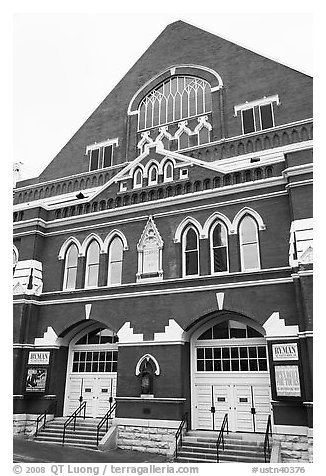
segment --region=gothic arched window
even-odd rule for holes
[[[226,226],[221,222],[217,222],[215,226],[212,228],[211,235],[211,273],[218,273],[228,271],[228,239]]]
[[[85,283],[85,287],[93,287],[98,285],[99,265],[99,260],[100,248],[98,242],[95,240],[93,240],[88,247],[86,255],[86,266]]]
[[[63,289],[75,289],[76,285],[77,272],[78,256],[78,252],[77,247],[73,242],[68,248],[66,252],[65,259],[65,265],[63,285]]]
[[[258,238],[258,233],[257,224],[254,218],[248,215],[246,215],[240,223],[239,229],[240,241],[240,245],[241,267],[242,271],[249,270],[253,270],[260,269],[259,243]]]
[[[198,275],[199,273],[199,252],[198,235],[196,231],[193,227],[189,227],[183,236],[183,257],[184,265],[183,267],[185,276]]]
[[[141,101],[139,108],[139,115],[138,130],[146,129],[163,124],[202,114],[211,111],[212,107],[211,90],[209,83],[201,78],[186,76],[175,76],[170,78],[154,89]]]
[[[122,280],[122,275],[123,253],[123,243],[119,237],[115,237],[110,244],[109,250],[108,269],[108,285],[117,285],[121,284]]]

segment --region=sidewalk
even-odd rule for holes
[[[168,461],[165,456],[142,452],[116,449],[105,452],[95,450],[78,448],[49,443],[42,443],[22,438],[13,438],[13,462],[16,463],[104,463],[108,462],[117,463],[164,463]]]

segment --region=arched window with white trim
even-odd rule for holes
[[[65,267],[64,272],[63,289],[75,289],[76,287],[77,270],[78,260],[78,250],[76,245],[73,242],[68,248],[65,255]]]
[[[143,175],[142,170],[139,168],[135,170],[133,178],[133,187],[136,188],[140,188],[142,187]]]
[[[228,261],[228,238],[227,229],[225,225],[221,221],[217,221],[215,225],[212,227],[210,236],[211,254],[211,273],[214,274],[223,272],[227,272],[229,268]]]
[[[13,271],[14,273],[18,260],[18,251],[16,247],[14,245],[13,252]]]
[[[85,283],[85,287],[95,287],[98,285],[99,267],[100,246],[96,240],[92,240],[87,249],[86,256],[86,264]]]
[[[116,236],[111,242],[109,248],[108,271],[108,285],[117,285],[121,284],[122,280],[123,251],[123,244],[121,239]]]
[[[148,173],[148,184],[150,185],[157,184],[158,182],[158,171],[157,166],[153,164],[153,165],[150,166]]]
[[[253,270],[260,269],[260,257],[259,244],[258,229],[257,224],[255,219],[249,215],[245,215],[241,221],[239,226],[240,244],[241,267],[242,271]]]
[[[173,180],[173,166],[172,162],[168,161],[164,164],[163,173],[163,178],[164,182],[174,181]]]
[[[183,236],[183,272],[184,276],[199,276],[199,245],[198,234],[194,227],[190,226],[185,232]]]

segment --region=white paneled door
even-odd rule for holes
[[[194,417],[196,429],[215,430],[220,429],[224,417],[226,413],[228,414],[229,430],[235,432],[265,432],[268,417],[270,413],[270,388],[267,381],[265,385],[249,384],[243,384],[242,382],[238,384],[220,384],[216,385],[202,384],[195,384],[195,390],[194,394],[195,400],[195,408]]]
[[[116,393],[116,376],[106,376],[99,374],[94,375],[70,375],[68,378],[67,394],[66,398],[65,413],[67,415],[71,415],[78,407],[80,403],[80,395],[86,403],[86,416],[91,417],[103,417],[110,407],[110,397],[114,400]]]

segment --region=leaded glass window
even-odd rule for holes
[[[232,372],[236,371],[265,372],[268,370],[267,363],[267,354],[265,345],[252,345],[248,346],[234,346],[212,347],[201,347],[196,349],[196,355],[197,371]]]
[[[140,103],[138,128],[139,130],[146,129],[163,124],[176,121],[208,112],[212,110],[211,89],[209,83],[203,79],[187,76],[176,76],[167,80],[158,87],[150,92]]]

